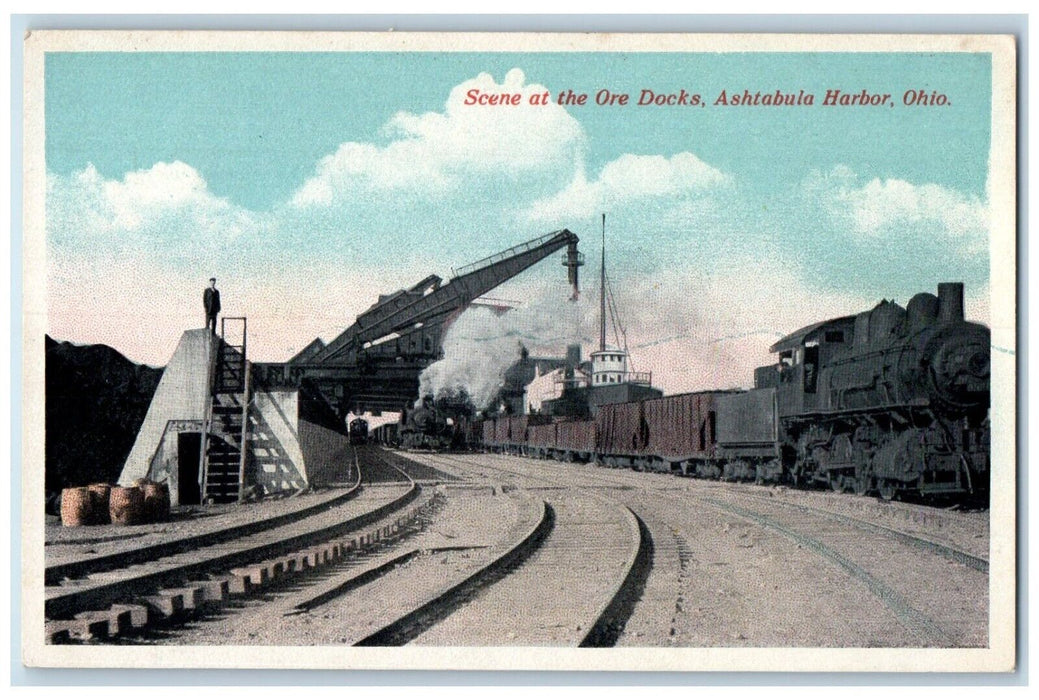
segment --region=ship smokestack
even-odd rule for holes
[[[964,311],[964,283],[938,283],[938,319],[940,325],[945,325],[964,322],[965,318]]]

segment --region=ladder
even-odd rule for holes
[[[217,349],[202,445],[204,475],[202,497],[203,503],[229,503],[238,501],[242,490],[246,457],[245,444],[248,432],[248,407],[251,396],[249,382],[250,366],[246,359],[247,322],[245,317],[222,317]],[[231,331],[235,331],[234,340],[228,335]]]

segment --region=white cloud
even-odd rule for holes
[[[327,205],[351,194],[368,191],[403,191],[413,195],[433,197],[487,178],[511,180],[570,178],[574,164],[580,160],[585,138],[581,125],[557,104],[530,105],[530,98],[548,91],[542,84],[526,83],[522,70],[512,69],[500,85],[486,72],[453,88],[443,110],[419,115],[399,111],[384,127],[382,132],[392,140],[385,146],[354,142],[343,143],[335,153],[320,160],[315,173],[295,192],[292,201],[296,206]],[[520,94],[520,104],[513,106],[485,106],[464,104],[472,90],[493,94]]]
[[[826,174],[814,173],[806,179],[805,188],[809,195],[820,197],[827,211],[837,220],[848,223],[854,233],[867,237],[878,237],[913,233],[938,234],[959,246],[964,253],[971,254],[984,250],[988,242],[989,208],[987,203],[978,197],[934,184],[916,184],[900,179],[872,179],[864,183],[847,166],[838,166]]]
[[[75,238],[87,246],[111,236],[155,241],[160,239],[183,242],[211,239],[217,242],[232,239],[255,227],[255,215],[210,192],[203,177],[189,165],[177,161],[170,163],[160,162],[148,169],[128,173],[120,180],[105,179],[92,164],[67,176],[49,174],[47,190],[47,230],[51,243]]]
[[[659,155],[643,155],[625,154],[605,165],[596,180],[588,182],[582,166],[567,188],[549,197],[534,203],[530,209],[530,216],[536,220],[551,220],[563,218],[586,218],[598,211],[618,208],[637,200],[664,197],[677,198],[700,195],[732,183],[731,177],[706,163],[692,153],[682,152],[669,158]]]

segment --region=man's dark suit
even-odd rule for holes
[[[206,326],[211,329],[214,334],[216,333],[216,323],[217,315],[221,309],[220,295],[219,291],[208,286],[204,291],[203,300],[206,317]]]

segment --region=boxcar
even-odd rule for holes
[[[690,473],[698,464],[711,462],[715,458],[717,413],[715,401],[729,392],[710,391],[674,395],[644,401],[644,419],[646,426],[645,467],[658,470]]]
[[[600,407],[595,419],[596,431],[596,447],[597,459],[604,465],[610,467],[632,467],[641,455],[641,451],[645,444],[645,437],[641,401],[630,403],[607,404]]]
[[[716,417],[715,399],[731,392],[712,391],[681,394],[635,402],[602,406],[596,420],[596,449],[602,462],[608,466],[690,473],[700,464],[714,461],[716,442]]]

